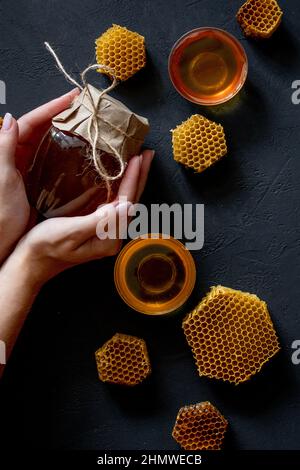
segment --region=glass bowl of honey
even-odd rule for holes
[[[138,312],[149,315],[158,316],[177,312],[182,307],[189,297],[195,285],[196,275],[195,263],[191,254],[182,243],[171,237],[166,237],[161,234],[149,234],[133,240],[126,245],[120,253],[116,261],[114,272],[115,285],[119,294],[126,304]]]
[[[195,103],[209,106],[221,104],[231,99],[240,91],[244,84],[248,73],[248,61],[246,53],[240,42],[231,34],[221,29],[209,27],[202,27],[188,32],[181,37],[174,45],[169,56],[168,66],[170,78],[177,91],[185,98]]]

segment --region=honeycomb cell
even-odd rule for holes
[[[246,381],[253,375],[260,371],[263,365],[278,352],[280,348],[277,336],[265,302],[261,300],[255,295],[220,286],[215,286],[210,291],[193,311],[187,315],[183,321],[183,329],[188,343],[192,350],[200,376],[205,376],[231,382],[237,384]]]
[[[196,404],[183,407],[179,410],[173,430],[172,435],[173,437],[184,450],[220,450],[223,442],[228,423],[226,419],[222,415],[210,402],[203,402]]]
[[[107,66],[114,70],[115,75],[117,79],[123,81],[129,78],[146,65],[146,61],[145,38],[139,34],[131,31],[126,28],[114,24],[95,41],[96,45],[96,55],[97,63]],[[98,71],[105,74],[110,75],[108,72],[103,69],[99,68]]]
[[[123,385],[132,386],[136,385],[143,381],[151,372],[151,367],[146,344],[144,340],[136,337],[117,333],[99,349],[95,353],[98,372],[99,377],[101,381],[106,382]]]
[[[222,126],[198,114],[195,114],[172,130],[172,134],[173,156],[176,161],[200,173],[216,162],[227,153],[227,148],[224,130]]]
[[[269,38],[276,30],[280,24],[283,13],[276,0],[248,0],[240,8],[237,14],[237,19],[246,36],[250,36],[256,38],[263,38],[261,39]]]

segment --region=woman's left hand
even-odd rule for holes
[[[50,126],[52,117],[68,107],[80,90],[76,89],[59,98],[55,99],[24,115],[17,122],[8,112],[5,116],[2,127],[0,131],[0,265],[5,260],[24,233],[29,225],[31,210],[27,197],[24,184],[23,177],[27,172],[32,162],[37,148],[43,135]]]

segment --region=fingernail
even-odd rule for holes
[[[142,156],[144,155],[148,161],[148,158],[151,162],[155,155],[155,150],[147,149],[143,151]]]
[[[75,88],[71,90],[68,94],[72,96],[72,95],[76,95],[79,94],[81,90],[77,87],[75,87]]]
[[[132,156],[132,160],[134,160],[138,161],[139,165],[141,164],[141,156],[143,155],[137,155],[133,157]]]
[[[68,97],[73,98],[73,96],[77,96],[80,92],[80,89],[77,87],[59,97],[56,99],[60,100],[60,99]]]
[[[152,160],[153,159],[155,155],[155,151],[153,150],[149,150],[151,149],[147,150],[147,154],[148,154],[146,158],[150,159],[151,162]]]
[[[9,130],[12,124],[12,115],[10,113],[6,113],[4,117],[2,126],[2,130],[7,131]]]

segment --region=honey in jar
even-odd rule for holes
[[[115,285],[120,295],[127,304],[138,312],[150,315],[162,315],[177,311],[186,301],[194,288],[196,274],[194,261],[190,253],[183,244],[171,237],[166,238],[162,235],[150,234],[134,240],[127,244],[118,257],[115,266]]]
[[[89,160],[88,155],[91,151],[91,145],[80,136],[64,131],[52,126],[41,142],[33,163],[27,175],[27,191],[30,204],[34,207],[45,217],[64,216],[85,215],[92,212],[102,203],[106,202],[107,196],[107,187]],[[119,171],[118,163],[111,155],[104,153],[102,157],[102,162],[108,174],[113,175]],[[110,200],[114,198],[121,180],[110,182]]]
[[[187,33],[178,40],[173,47],[169,57],[169,72],[171,80],[179,93],[189,100],[202,105],[214,105],[222,103],[230,99],[237,94],[242,87],[246,79],[248,67],[247,57],[244,49],[237,39],[226,31],[215,28],[198,28]]]

